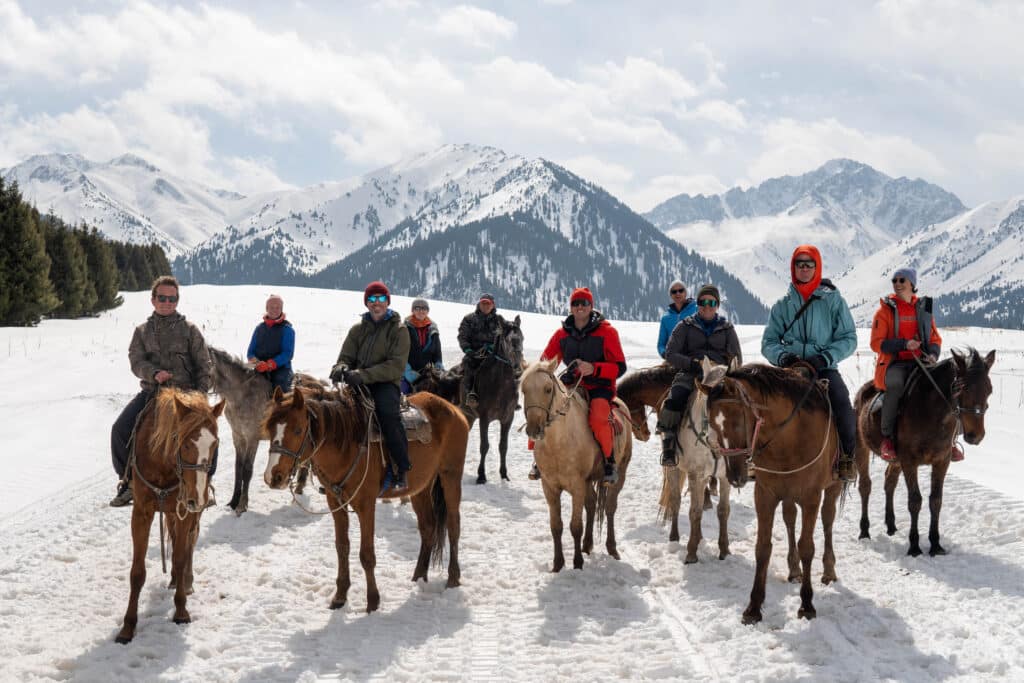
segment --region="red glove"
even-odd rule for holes
[[[255,370],[260,373],[272,372],[278,368],[277,363],[272,359],[265,361],[261,361],[255,366]]]

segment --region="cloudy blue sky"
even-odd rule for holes
[[[882,0],[878,2],[587,2],[567,0],[449,3],[420,0],[166,3],[32,0],[0,0],[0,168],[39,152],[76,152],[98,161],[131,151],[170,171],[245,193],[350,177],[448,141],[494,145],[512,153],[548,158],[596,181],[640,211],[680,192],[707,193],[811,169],[831,157],[851,157],[895,176],[921,177],[955,192],[969,205],[1024,193],[1024,3],[957,0]]]

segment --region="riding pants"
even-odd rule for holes
[[[839,371],[835,369],[825,369],[818,372],[818,378],[828,380],[828,396],[839,433],[840,443],[843,453],[847,455],[854,455],[856,443],[856,417],[850,401],[848,389]]]
[[[886,371],[885,378],[885,391],[882,397],[881,420],[881,432],[883,436],[891,438],[894,434],[900,401],[906,389],[906,382],[914,366],[914,361],[895,361],[890,364]]]
[[[382,438],[388,450],[393,465],[401,472],[408,471],[411,467],[408,454],[408,442],[406,432],[401,420],[400,409],[400,389],[392,382],[380,382],[366,385],[372,396],[375,406],[375,411],[380,427]]]
[[[680,413],[685,410],[694,386],[694,375],[689,372],[683,371],[678,373],[673,380],[669,398],[664,402],[663,407]]]
[[[155,392],[147,390],[142,390],[128,403],[114,423],[111,432],[111,450],[113,467],[119,478],[124,480],[131,449],[130,441],[139,415],[154,396]],[[212,478],[216,470],[218,453],[219,449],[215,447],[208,475]]]
[[[273,387],[280,387],[282,392],[286,393],[292,391],[293,376],[293,372],[290,365],[279,367],[273,371],[267,374],[267,378],[271,381]]]

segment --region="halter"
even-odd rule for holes
[[[538,368],[537,372],[540,372],[549,376],[558,389],[565,397],[563,404],[558,410],[552,411],[556,395],[552,394],[547,406],[536,404],[527,404],[524,409],[524,413],[532,408],[542,410],[547,414],[547,418],[542,428],[545,429],[549,426],[559,417],[565,416],[577,389],[583,380],[582,376],[579,377],[571,390],[566,390],[561,381],[555,376],[554,372],[545,368]],[[525,422],[523,426],[525,428]]]
[[[282,454],[293,458],[293,462],[288,477],[290,482],[297,468],[301,464],[303,466],[312,458],[319,446],[314,444],[312,433],[312,424],[315,418],[311,408],[307,408],[307,427],[303,439],[297,452],[286,448],[283,444],[271,443],[269,449],[269,454]],[[302,457],[308,446],[313,446],[309,456],[304,459]]]

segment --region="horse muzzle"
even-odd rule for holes
[[[282,489],[286,487],[288,480],[288,478],[276,470],[266,474],[264,478],[265,482],[270,489]]]
[[[964,439],[968,444],[972,445],[976,445],[980,443],[983,439],[985,435],[983,431],[979,432],[971,431],[966,431],[964,434]]]

